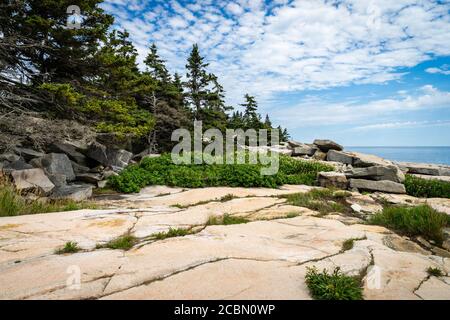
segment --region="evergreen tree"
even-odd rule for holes
[[[247,128],[259,129],[261,126],[260,116],[257,112],[257,108],[258,108],[257,104],[256,99],[248,94],[246,94],[245,97],[246,102],[240,105],[245,108],[244,111],[244,120]]]
[[[171,79],[170,75],[165,65],[165,61],[161,59],[158,54],[156,45],[153,43],[150,48],[150,51],[146,58],[144,62],[148,68],[150,73],[152,77],[164,83],[170,83]]]
[[[264,123],[265,127],[269,129],[270,128],[272,128],[272,123],[270,119],[268,114],[266,114],[265,121]]]

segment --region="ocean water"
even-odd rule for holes
[[[450,165],[450,147],[345,147],[345,151],[352,151],[376,155],[389,160],[423,163],[430,163]]]

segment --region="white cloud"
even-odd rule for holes
[[[143,0],[126,1],[118,0],[107,0],[104,8],[118,16],[117,23],[128,28],[140,52],[144,52],[150,43],[155,41],[160,48],[161,54],[168,62],[171,69],[183,73],[186,57],[193,43],[197,42],[210,63],[211,71],[217,74],[223,82],[232,103],[238,102],[246,91],[262,99],[267,99],[274,93],[312,89],[321,89],[348,85],[356,83],[382,83],[401,78],[404,74],[397,68],[414,66],[435,56],[450,55],[450,3],[446,2],[439,4],[431,0],[383,0],[373,1],[349,0],[336,2],[315,0],[273,1],[268,4],[260,0],[236,0],[225,5],[220,1],[193,0],[189,5],[174,1],[156,1],[162,5],[133,12],[134,19],[125,13],[129,7],[142,7]],[[142,23],[153,24],[153,28],[143,29]],[[449,72],[443,69],[432,69],[427,72]],[[151,21],[143,22],[146,16],[152,16]]]
[[[354,131],[365,131],[376,130],[389,129],[412,128],[423,127],[446,126],[450,126],[450,120],[437,120],[435,121],[408,121],[398,122],[380,123],[362,126],[359,126],[351,129]]]
[[[444,65],[439,68],[433,67],[431,68],[427,68],[425,71],[428,73],[435,74],[439,74],[450,75],[450,66],[448,65]]]
[[[400,96],[387,99],[374,100],[366,103],[359,103],[352,101],[337,103],[330,103],[319,98],[311,97],[303,101],[294,107],[272,110],[270,112],[274,120],[290,128],[296,128],[312,126],[317,126],[322,124],[333,125],[342,125],[360,122],[370,123],[375,119],[380,119],[393,116],[401,116],[411,111],[430,110],[442,108],[450,109],[450,92],[442,91],[438,90],[429,84],[420,89],[420,94],[412,95],[403,93]]]

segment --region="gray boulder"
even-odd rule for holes
[[[92,195],[92,191],[93,187],[88,185],[67,185],[65,186],[57,187],[49,198],[56,200],[62,200],[83,201],[89,199]]]
[[[331,161],[338,162],[346,164],[353,165],[354,157],[350,154],[345,152],[334,150],[329,150],[327,154],[327,161]]]
[[[387,166],[377,166],[358,168],[353,168],[345,172],[347,178],[359,178],[379,181],[382,180],[387,180],[400,183],[404,182],[405,176],[401,170],[397,167],[393,165]]]
[[[119,168],[123,168],[127,166],[131,159],[132,159],[133,155],[132,153],[122,149],[109,148],[97,142],[94,142],[88,146],[87,152],[87,156],[101,164],[105,166],[111,166]]]
[[[77,150],[76,146],[72,145],[68,143],[54,143],[49,147],[49,151],[53,153],[62,153],[66,154],[69,158],[70,159],[78,164],[85,166],[86,166],[86,156],[79,152]]]
[[[35,166],[43,168],[47,174],[52,175],[65,175],[67,181],[73,181],[75,178],[75,174],[73,170],[72,164],[67,155],[65,154],[50,153],[38,159],[33,160],[33,163]]]
[[[20,156],[17,155],[12,153],[5,153],[0,155],[0,162],[4,161],[13,162],[21,160]]]
[[[331,140],[323,139],[315,139],[313,143],[319,147],[319,149],[323,151],[323,152],[327,152],[330,150],[334,150],[341,151],[343,150],[343,146]]]
[[[316,148],[318,147],[313,147],[305,144],[301,144],[293,148],[291,147],[293,151],[292,156],[313,156],[318,149]]]
[[[55,187],[55,186],[45,174],[42,169],[35,169],[17,170],[10,172],[11,180],[15,187],[19,192],[24,191],[34,191],[39,194],[45,195],[51,192]]]
[[[353,153],[349,153],[353,156],[354,160],[353,161],[353,166],[356,167],[369,167],[378,165],[385,166],[394,165],[394,163],[390,161],[374,155],[352,152]]]
[[[33,166],[27,163],[21,159],[18,160],[10,163],[8,163],[6,164],[3,169],[8,170],[20,170],[33,169]]]
[[[318,175],[318,182],[320,186],[325,187],[334,187],[342,189],[347,189],[348,185],[348,182],[346,177],[345,174],[337,172],[319,172]]]
[[[71,161],[72,167],[76,175],[77,174],[84,173],[88,173],[90,170],[90,168],[79,164],[73,161]]]
[[[356,189],[366,191],[376,191],[389,193],[406,194],[405,186],[403,184],[391,181],[383,180],[379,181],[375,181],[363,179],[350,179],[350,189]]]
[[[90,173],[82,173],[76,175],[76,180],[81,181],[88,183],[97,185],[98,182],[102,180],[102,176],[100,174]]]
[[[40,152],[27,148],[22,148],[16,147],[15,150],[15,152],[27,161],[29,161],[35,158],[38,158],[44,156],[44,153]]]
[[[418,174],[436,176],[450,176],[450,167],[447,166],[431,164],[421,163],[399,162],[399,166],[404,168],[408,173],[414,174]]]
[[[67,177],[63,174],[47,174],[48,177],[56,187],[65,186],[67,183]]]
[[[322,161],[326,160],[327,156],[327,153],[320,151],[322,150],[317,150],[312,157],[314,160],[318,160]]]

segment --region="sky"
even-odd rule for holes
[[[116,18],[115,25],[128,31],[140,55],[140,67],[150,44],[155,43],[171,71],[185,74],[186,59],[194,43],[198,44],[209,65],[208,70],[218,76],[226,91],[227,103],[237,107],[247,92],[258,99],[260,114],[269,114],[273,123],[287,128],[293,139],[302,142],[311,142],[316,138],[329,138],[347,146],[450,146],[450,0],[411,0],[230,0],[107,0],[100,6]]]

